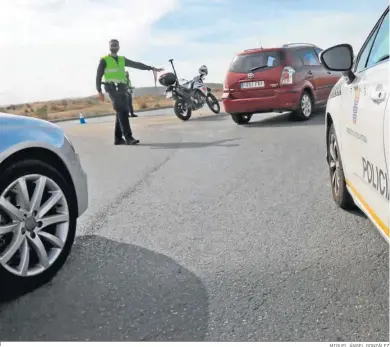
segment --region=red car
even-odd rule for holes
[[[292,118],[299,120],[306,120],[311,117],[314,108],[325,104],[332,89],[341,76],[341,73],[327,71],[321,64],[319,60],[319,53],[323,50],[314,45],[302,43],[285,44],[281,48],[252,49],[239,53],[232,61],[226,76],[222,98],[226,113],[230,113],[234,122],[238,124],[247,124],[254,113],[281,112],[292,111]]]

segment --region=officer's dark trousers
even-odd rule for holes
[[[132,93],[128,93],[128,104],[130,115],[133,115],[134,113],[133,104]]]
[[[110,90],[109,95],[111,99],[113,107],[116,112],[115,133],[115,137],[119,139],[119,138],[132,136],[132,132],[128,115],[129,115],[129,107],[128,94],[124,89],[118,88],[118,90]]]

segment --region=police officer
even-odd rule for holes
[[[101,88],[102,78],[104,76],[105,91],[109,94],[113,107],[116,112],[115,133],[114,145],[120,145],[124,144],[129,145],[134,145],[139,143],[139,140],[134,139],[132,133],[128,116],[129,114],[129,105],[126,81],[126,74],[125,67],[129,67],[141,70],[150,70],[158,72],[163,71],[163,69],[155,68],[138,62],[132,61],[122,56],[118,56],[119,47],[119,41],[115,39],[109,41],[110,54],[101,58],[97,71],[96,80],[96,88],[99,94],[99,99],[104,102],[104,95]]]
[[[132,92],[132,86],[128,71],[126,71],[126,79],[128,96],[129,104],[129,111],[130,113],[129,117],[137,117],[139,116],[134,113],[133,103]]]

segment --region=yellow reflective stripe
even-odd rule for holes
[[[389,228],[377,215],[374,211],[367,203],[362,196],[351,183],[350,181],[346,180],[346,183],[351,190],[355,196],[363,206],[371,217],[385,234],[389,237]]]
[[[125,84],[122,80],[116,79],[112,79],[108,78],[110,79],[105,79],[106,82],[110,82],[117,83]]]

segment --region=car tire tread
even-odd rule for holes
[[[292,112],[290,116],[291,120],[298,121],[306,121],[312,118],[313,113],[315,105],[314,106],[314,101],[312,96],[309,92],[305,90],[302,94],[299,100],[299,104],[298,109]],[[311,101],[311,112],[309,116],[307,117],[304,115],[301,106],[301,102],[304,95],[308,95]]]
[[[342,162],[341,154],[339,152],[340,172],[340,182],[339,195],[334,190],[332,184],[331,185],[333,199],[337,205],[339,207],[343,209],[348,210],[355,209],[356,207],[352,197],[348,191]],[[338,140],[336,134],[335,129],[333,124],[331,124],[328,134],[327,143],[328,143],[327,148],[327,154],[329,158],[329,152],[330,140],[332,134],[334,134],[336,138],[337,146],[339,148]],[[332,179],[332,174],[329,166],[329,175],[331,181]]]
[[[18,178],[30,174],[39,174],[44,175],[55,181],[62,190],[68,203],[69,211],[69,225],[68,236],[63,249],[60,255],[54,263],[44,272],[36,276],[28,277],[20,277],[12,274],[0,265],[0,283],[5,284],[0,286],[0,300],[8,300],[31,291],[41,286],[51,280],[63,266],[69,255],[74,242],[76,232],[77,218],[77,208],[72,190],[62,174],[54,167],[40,160],[29,159],[14,163],[0,173],[0,193],[2,193],[6,187]]]
[[[252,114],[231,114],[232,119],[236,124],[241,125],[248,124],[250,121],[252,117]]]

